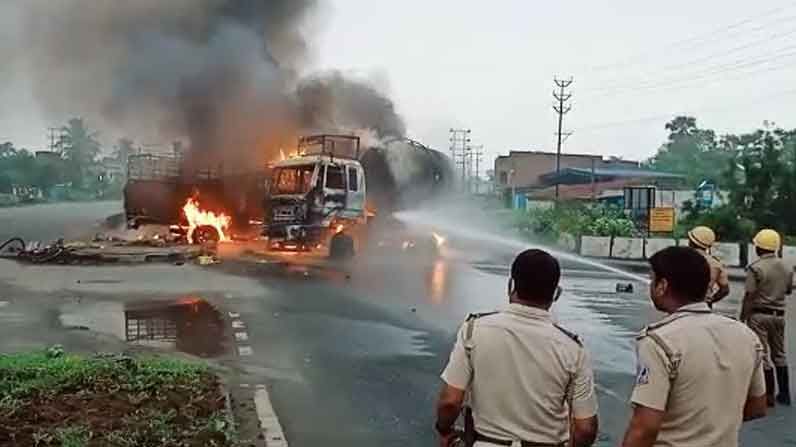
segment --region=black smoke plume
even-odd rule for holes
[[[339,72],[300,79],[299,75],[306,63],[308,44],[301,27],[316,11],[316,0],[27,0],[0,5],[0,14],[13,10],[22,20],[15,46],[18,58],[24,59],[25,74],[33,80],[34,94],[49,118],[60,120],[79,114],[95,122],[106,132],[165,142],[184,140],[189,154],[198,159],[208,158],[234,165],[246,166],[272,158],[279,147],[289,147],[302,129],[368,129],[383,137],[404,135],[404,123],[395,112],[392,102],[366,83],[346,79]]]

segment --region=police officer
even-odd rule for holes
[[[562,446],[566,444],[578,447],[592,445],[597,435],[597,402],[589,356],[577,336],[555,324],[549,310],[559,294],[560,267],[556,259],[544,251],[533,249],[520,253],[512,264],[508,289],[509,305],[504,311],[487,314],[471,315],[460,329],[447,366],[441,376],[444,382],[438,403],[436,429],[439,433],[441,446],[450,446],[454,436],[452,427],[460,412],[467,391],[474,423],[475,446]]]
[[[706,260],[710,267],[710,282],[706,298],[706,301],[711,308],[715,303],[726,297],[730,293],[729,282],[727,272],[724,266],[720,260],[709,252],[716,240],[715,234],[712,229],[706,226],[697,226],[688,232],[689,246],[697,250]]]
[[[776,397],[776,401],[784,405],[790,405],[789,377],[784,343],[785,325],[785,296],[792,293],[793,274],[776,255],[781,246],[781,238],[775,230],[763,229],[754,237],[753,242],[759,259],[747,267],[746,290],[740,316],[759,337],[765,352],[765,376],[769,406],[774,406],[774,367],[776,367],[776,380],[779,386],[779,392]]]
[[[713,313],[704,300],[710,277],[709,267],[703,256],[688,247],[669,247],[650,257],[652,272],[650,295],[655,308],[670,315],[645,329],[638,338],[637,347],[638,361],[636,382],[632,393],[633,413],[624,438],[623,447],[690,446],[734,447],[738,445],[738,434],[742,421],[764,416],[766,411],[765,386],[762,369],[762,348],[755,334],[742,323]]]

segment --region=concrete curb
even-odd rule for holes
[[[284,433],[281,425],[271,403],[270,396],[265,385],[257,385],[255,390],[254,397],[256,411],[265,439],[266,447],[288,447],[289,445]]]
[[[650,269],[648,261],[642,260],[620,260],[609,258],[587,258],[601,261],[602,262],[613,267],[624,269],[637,273],[648,273]],[[746,277],[746,273],[745,269],[734,267],[727,267],[728,278],[733,281],[745,281]]]

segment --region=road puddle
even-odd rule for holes
[[[186,297],[176,300],[154,300],[125,303],[101,301],[97,302],[74,302],[62,306],[59,318],[62,328],[78,330],[87,330],[112,335],[133,344],[142,345],[166,349],[174,349],[201,357],[215,357],[224,353],[227,348],[225,341],[224,321],[219,311],[207,301],[197,297]]]
[[[205,300],[194,297],[187,297],[174,301],[156,301],[129,303],[125,307],[124,313],[125,325],[125,339],[129,342],[136,343],[159,342],[172,343],[177,350],[203,357],[214,357],[224,353],[224,322],[219,311]]]

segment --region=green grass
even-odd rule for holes
[[[61,353],[51,350],[40,352],[0,355],[0,396],[4,396],[0,404],[7,399],[16,399],[39,394],[53,395],[68,390],[98,388],[118,386],[122,391],[145,391],[175,384],[196,384],[209,373],[205,366],[173,360],[153,358],[139,360],[126,357],[103,357],[89,358]]]
[[[108,415],[104,422],[111,420],[119,421],[112,430],[100,421],[71,420],[40,427],[31,435],[20,432],[19,436],[30,436],[30,445],[74,447],[101,445],[117,446],[206,445],[226,446],[234,444],[235,434],[218,402],[219,396],[216,377],[203,365],[162,358],[134,358],[123,356],[86,357],[64,353],[62,348],[56,347],[45,351],[5,355],[0,356],[0,426],[12,427],[30,424],[38,419],[30,416],[43,408],[57,407],[62,399],[75,399],[79,402],[88,402],[96,408],[94,415],[107,413],[103,406],[110,398],[133,409],[125,414]],[[191,441],[200,439],[200,445]],[[0,434],[0,445],[4,440]]]

